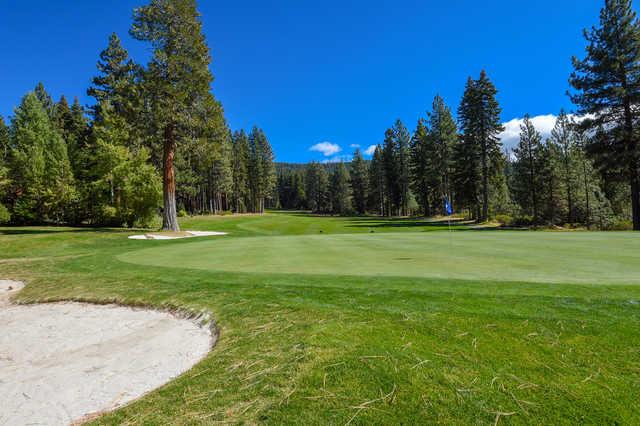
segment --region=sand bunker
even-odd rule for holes
[[[144,240],[171,240],[175,239],[188,238],[210,236],[215,236],[228,235],[224,232],[196,231],[182,231],[180,232],[154,232],[141,235],[133,235],[128,237],[129,239]]]
[[[23,286],[18,282],[0,280],[0,425],[65,425],[91,414],[113,409],[137,398],[169,381],[190,368],[208,353],[214,342],[211,331],[191,321],[178,318],[168,313],[106,305],[102,306],[76,303],[63,303],[23,306],[13,305],[8,302],[8,297]]]

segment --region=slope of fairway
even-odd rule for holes
[[[138,264],[160,266],[170,265],[185,268],[229,272],[388,276],[558,283],[628,284],[640,283],[640,236],[628,233],[574,233],[540,232],[469,231],[455,232],[358,234],[315,235],[216,239],[177,245],[167,244],[120,255],[119,260]]]

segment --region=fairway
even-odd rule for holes
[[[416,232],[373,234],[350,234],[208,239],[179,245],[163,245],[123,254],[118,258],[127,262],[159,266],[171,265],[183,268],[233,272],[384,276],[553,283],[640,284],[640,237],[627,233],[469,231],[465,232]]]
[[[141,306],[209,314],[218,328],[220,336],[214,349],[193,369],[129,405],[94,420],[95,424],[299,424],[307,425],[472,424],[534,424],[637,424],[640,418],[637,396],[640,392],[640,242],[638,234],[619,232],[550,232],[479,230],[458,222],[450,234],[446,223],[422,218],[324,217],[300,213],[278,212],[258,216],[190,217],[181,219],[184,230],[219,231],[229,235],[170,241],[130,240],[139,230],[37,227],[0,229],[0,267],[4,278],[26,281],[27,285],[17,296],[20,302],[76,301]]]

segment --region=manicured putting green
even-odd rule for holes
[[[640,235],[629,233],[468,231],[460,232],[313,235],[297,236],[236,238],[221,237],[184,244],[167,243],[121,255],[120,260],[137,264],[232,272],[422,277],[478,280],[559,283],[629,284],[640,283]]]

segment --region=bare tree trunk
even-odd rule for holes
[[[633,226],[633,230],[640,231],[640,178],[637,171],[634,177],[632,177],[631,185],[632,207]]]
[[[583,176],[585,193],[586,207],[586,220],[587,228],[590,229],[591,223],[590,203],[589,190],[588,178],[587,173],[586,161],[583,157]]]
[[[162,230],[178,231],[180,230],[177,219],[175,188],[175,180],[174,159],[176,147],[174,128],[173,124],[169,124],[165,129],[164,133],[163,166],[163,192],[164,200],[163,221]]]
[[[625,95],[623,98],[624,116],[624,143],[628,158],[629,176],[631,195],[633,230],[640,231],[640,164],[639,155],[637,151],[637,142],[634,136],[634,117],[632,111],[632,103],[628,93],[628,87],[627,72],[622,65],[619,71],[621,82]]]
[[[640,231],[640,172],[637,143],[634,137],[633,118],[631,110],[631,101],[626,97],[624,101],[625,107],[625,133],[626,145],[629,157],[629,168],[632,211],[633,230]]]
[[[565,182],[567,191],[568,211],[568,223],[574,223],[574,218],[573,211],[574,213],[573,191],[570,172],[569,157],[568,152],[565,152]]]

